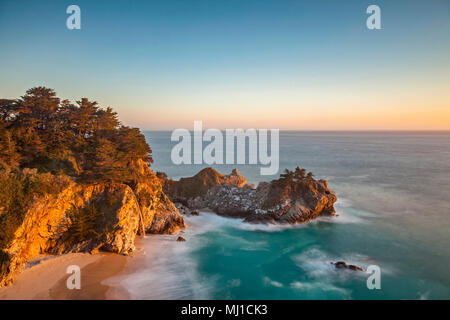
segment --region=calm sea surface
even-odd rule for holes
[[[175,242],[173,236],[150,236],[143,240],[146,251],[159,253],[147,255],[145,267],[125,278],[124,282],[133,298],[144,299],[162,298],[181,299],[193,298],[240,299],[450,299],[450,133],[383,133],[281,132],[280,137],[280,170],[300,166],[314,173],[316,177],[329,180],[329,186],[337,192],[339,200],[336,206],[339,217],[319,220],[304,225],[292,227],[250,225],[236,219],[229,219],[206,213],[186,219],[189,227],[183,235],[188,241],[183,243]],[[145,132],[146,137],[153,151],[154,162],[152,169],[166,172],[170,178],[192,176],[205,166],[175,166],[169,157],[173,144],[170,140],[170,132]],[[330,262],[342,260],[362,266],[377,265],[381,268],[381,290],[368,290],[366,284],[367,274],[334,269]],[[227,175],[234,166],[252,183],[275,178],[275,176],[259,176],[259,165],[217,165],[216,170]]]

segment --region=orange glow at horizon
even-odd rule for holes
[[[205,128],[277,128],[287,130],[450,130],[450,93],[444,97],[432,94],[418,95],[413,92],[409,95],[402,94],[385,96],[342,96],[334,95],[330,97],[311,96],[302,103],[291,102],[295,100],[301,102],[301,98],[282,101],[276,97],[269,99],[258,99],[256,103],[250,99],[242,99],[242,103],[230,100],[216,101],[212,99],[197,99],[193,102],[183,104],[182,101],[166,101],[155,103],[155,107],[138,106],[124,113],[119,111],[119,116],[124,123],[139,127],[145,130],[159,130],[179,128],[192,129],[194,120],[202,120]]]

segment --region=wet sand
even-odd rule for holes
[[[113,286],[105,284],[104,280],[119,274],[124,270],[128,257],[115,254],[101,253],[93,255],[81,253],[42,257],[29,263],[27,267],[17,276],[15,281],[11,286],[4,288],[0,288],[0,299],[18,300],[42,299],[40,300],[57,299],[72,299],[76,300],[81,299],[128,299],[128,292],[117,283]],[[66,283],[71,274],[66,273],[67,267],[71,265],[79,265],[81,272],[81,289],[68,289]]]
[[[105,300],[130,299],[130,294],[121,283],[130,275],[141,270],[148,268],[148,259],[158,256],[160,248],[148,245],[148,242],[160,235],[146,235],[146,238],[136,238],[136,251],[127,256],[103,252],[91,255],[87,253],[75,253],[56,256],[47,255],[38,257],[29,262],[27,266],[15,278],[15,282],[11,285],[0,289],[0,300]],[[72,275],[66,272],[69,265],[76,265],[80,267],[81,275],[81,289],[67,289],[67,279]],[[176,242],[177,235],[170,235],[171,241]]]

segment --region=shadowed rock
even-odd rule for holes
[[[348,269],[354,271],[364,271],[364,269],[362,267],[350,264],[345,263],[347,262],[342,261],[341,261],[334,262],[330,262],[338,269]]]
[[[181,179],[179,185],[175,182],[176,187],[168,188],[168,196],[175,201],[183,201],[184,205],[191,209],[209,208],[220,215],[239,218],[244,218],[246,222],[259,223],[288,223],[293,224],[306,222],[319,216],[330,216],[335,215],[334,204],[337,200],[335,192],[329,188],[327,180],[314,180],[312,176],[296,178],[282,178],[268,182],[261,182],[257,188],[244,184],[245,178],[239,175],[241,178],[233,180],[236,184],[224,183],[219,183],[217,177],[221,176],[218,172],[212,169],[203,169],[199,178],[200,173],[193,177]],[[185,193],[180,197],[181,193],[178,189],[181,185],[186,186],[188,180],[191,188],[201,187],[201,192],[193,192]],[[239,174],[234,169],[232,175]],[[205,183],[209,181],[216,181],[213,183]]]

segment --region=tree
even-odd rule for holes
[[[297,166],[295,170],[295,172],[294,177],[299,180],[303,179],[305,176],[306,171],[305,169],[301,169],[301,168]]]
[[[152,163],[153,161],[151,154],[152,151],[146,142],[145,138],[140,132],[138,128],[132,128],[125,126],[121,126],[118,131],[117,140],[118,150],[123,153],[126,154],[128,162],[135,161],[138,159],[141,159],[148,163]]]
[[[4,120],[0,120],[0,165],[6,165],[9,167],[15,168],[19,165],[20,159],[20,154],[16,152],[16,147],[15,142],[13,139],[11,131],[7,129],[7,124]]]
[[[101,108],[96,101],[92,101],[86,98],[82,98],[74,103],[67,100],[60,100],[53,89],[42,87],[36,87],[26,91],[25,95],[16,100],[0,99],[0,160],[3,165],[14,167],[32,167],[43,171],[60,172],[92,181],[115,181],[129,183],[137,179],[138,169],[134,164],[141,160],[149,164],[153,162],[151,155],[151,150],[139,129],[121,125],[116,113],[110,108]]]
[[[18,106],[18,104],[16,100],[4,99],[0,99],[0,119],[6,122],[10,122],[14,119]]]
[[[166,173],[165,172],[157,171],[156,174],[157,177],[163,179],[167,179],[168,177]]]
[[[294,177],[294,172],[289,170],[287,168],[285,169],[283,174],[280,174],[280,178],[283,180],[288,181],[293,181]]]
[[[18,114],[18,122],[23,126],[27,126],[36,130],[44,130],[49,126],[49,122],[54,112],[59,108],[60,99],[56,97],[56,92],[52,89],[41,87],[36,87],[26,91],[26,94],[19,100],[17,112]]]

